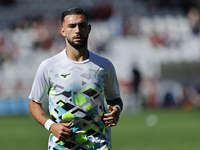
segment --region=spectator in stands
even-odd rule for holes
[[[3,47],[5,47],[4,43],[4,39],[3,36],[0,36],[0,70],[1,70],[3,65],[4,59],[4,54],[5,48]]]
[[[123,35],[124,18],[123,13],[119,8],[113,8],[112,14],[109,19],[111,33],[114,37],[115,36]]]
[[[124,36],[128,35],[137,36],[141,33],[140,26],[140,15],[136,14],[131,16],[126,16],[124,19],[123,30],[123,34]]]
[[[152,31],[152,33],[150,35],[150,40],[154,47],[157,48],[161,46],[161,47],[166,46],[165,43],[166,45],[165,40],[161,34],[156,31]]]
[[[32,33],[35,33],[35,42],[33,44],[34,49],[38,49],[39,48],[45,50],[49,50],[51,47],[53,43],[53,37],[52,30],[51,26],[52,26],[48,20],[44,19],[40,19],[38,20],[33,23],[32,30],[36,31]]]
[[[0,66],[2,66],[5,61],[16,62],[19,60],[19,55],[20,57],[17,44],[12,40],[12,38],[9,33],[4,33],[6,34],[2,34],[0,37]]]
[[[189,16],[187,16],[191,27],[192,33],[195,35],[199,35],[200,31],[200,15],[199,10],[193,7],[189,10],[188,15]]]

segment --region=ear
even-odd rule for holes
[[[91,29],[91,25],[89,23],[88,28],[88,35],[90,33]]]
[[[65,38],[66,36],[66,35],[63,27],[60,27],[60,32]]]

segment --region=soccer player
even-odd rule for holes
[[[72,8],[63,12],[61,19],[62,25],[60,29],[61,34],[64,36],[66,43],[66,48],[58,54],[42,62],[39,67],[36,74],[29,97],[30,100],[29,105],[29,110],[31,114],[35,119],[38,122],[51,132],[48,144],[48,149],[53,150],[112,150],[111,143],[108,133],[111,126],[116,126],[121,112],[123,108],[123,104],[121,98],[117,79],[114,67],[110,61],[93,53],[87,49],[87,40],[92,26],[88,23],[87,15],[79,8]],[[49,110],[51,119],[49,119],[42,108],[42,104],[46,95],[49,97]],[[106,99],[108,112],[106,112],[105,103],[104,99]]]

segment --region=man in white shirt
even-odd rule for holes
[[[70,149],[77,150],[112,150],[110,139],[108,135],[109,131],[108,127],[116,126],[121,112],[123,108],[123,104],[121,98],[117,79],[114,67],[110,61],[91,52],[87,48],[87,40],[92,26],[88,23],[87,15],[79,8],[72,8],[63,12],[61,18],[62,26],[60,29],[61,34],[65,37],[66,47],[62,52],[42,62],[39,67],[34,80],[29,98],[30,99],[29,106],[29,110],[31,114],[35,119],[38,122],[51,132],[49,139],[48,148],[50,150],[66,150]],[[51,119],[49,119],[42,108],[42,104],[47,94],[49,97],[49,110]],[[107,109],[110,113],[106,113],[105,103],[104,98],[108,104]]]

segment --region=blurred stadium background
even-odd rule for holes
[[[106,0],[0,0],[0,114],[2,121],[4,116],[29,115],[27,108],[29,102],[28,97],[36,71],[41,61],[52,56],[65,48],[65,42],[59,31],[61,13],[68,8],[77,6],[86,11],[89,17],[89,22],[92,26],[92,30],[89,39],[89,50],[94,52],[111,60],[115,66],[124,103],[124,114],[132,112],[134,114],[148,110],[168,110],[172,111],[176,110],[187,111],[187,112],[197,110],[200,106],[200,20],[200,12],[199,14],[200,2],[197,0],[115,0],[110,1]],[[155,115],[153,119],[155,122]]]
[[[199,37],[200,27],[199,2],[193,0],[189,1],[185,0],[168,1],[164,0],[124,0],[123,3],[119,0],[108,1],[104,0],[39,0],[1,0],[0,3],[0,98],[0,115],[8,114],[27,113],[27,99],[37,68],[41,61],[61,51],[65,46],[64,40],[59,31],[61,14],[65,9],[76,6],[80,7],[88,13],[92,29],[89,39],[89,49],[94,52],[106,57],[112,61],[115,65],[123,99],[125,106],[125,110],[132,110],[137,111],[144,108],[178,108],[191,109],[200,106],[200,77],[200,50]],[[25,105],[25,109],[20,107]]]

